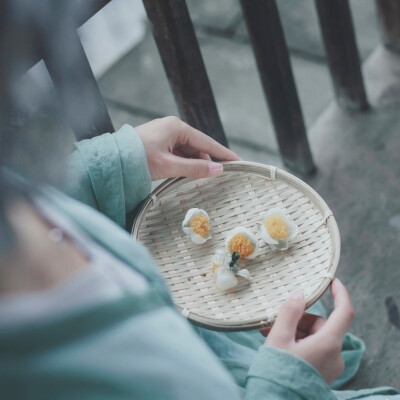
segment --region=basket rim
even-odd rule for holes
[[[339,229],[335,218],[325,201],[315,190],[306,183],[294,175],[288,172],[274,166],[254,162],[242,161],[230,161],[221,163],[224,167],[224,173],[233,171],[247,172],[260,175],[262,178],[281,180],[293,186],[307,196],[320,211],[323,215],[330,214],[326,222],[331,239],[331,261],[327,272],[334,276],[338,266],[340,255],[340,247],[341,243]],[[190,312],[187,319],[194,324],[209,329],[221,331],[231,331],[261,329],[272,325],[273,321],[262,320],[258,317],[240,321],[228,321],[220,319],[209,318],[203,315]],[[147,211],[154,203],[158,196],[166,194],[178,184],[197,179],[184,177],[178,177],[176,178],[169,178],[156,187],[146,199],[142,202],[134,219],[132,228],[131,235],[135,241],[139,241],[139,231],[143,218]],[[306,299],[306,309],[318,301],[328,287],[333,278],[328,277],[323,279],[318,287],[312,292],[310,297]],[[174,305],[179,312],[183,313],[183,308],[175,303]],[[247,168],[247,171],[243,170],[243,167]]]

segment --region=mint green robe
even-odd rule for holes
[[[69,218],[92,238],[115,256],[146,277],[151,287],[150,292],[140,296],[127,296],[122,300],[102,303],[67,316],[60,315],[57,319],[21,328],[0,331],[0,399],[77,399],[82,400],[97,399],[219,399],[324,399],[400,399],[399,391],[389,388],[384,388],[353,392],[332,391],[313,367],[304,361],[286,352],[270,347],[262,346],[264,339],[259,332],[220,333],[192,327],[184,318],[174,311],[170,296],[147,250],[132,241],[126,230],[135,206],[149,194],[151,184],[143,145],[133,129],[126,125],[117,132],[77,143],[69,160],[69,175],[64,189],[70,198],[51,187],[45,187],[41,190],[43,198]],[[348,334],[342,347],[347,369],[334,384],[335,388],[348,381],[357,371],[364,349],[362,341]]]

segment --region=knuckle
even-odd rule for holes
[[[334,345],[333,348],[333,352],[336,354],[340,354],[342,349],[342,347],[341,343],[338,343]]]
[[[270,346],[281,349],[286,349],[287,345],[286,341],[284,341],[280,335],[273,335],[270,333],[267,338],[265,343]]]
[[[158,152],[157,155],[158,156],[153,158],[157,158],[157,162],[161,165],[166,165],[170,164],[169,154],[162,152]]]
[[[177,129],[182,123],[182,122],[178,117],[174,116],[168,116],[163,118],[165,122],[166,123],[171,127]]]
[[[342,347],[342,343],[335,337],[329,337],[325,339],[324,345],[326,353],[332,356],[336,356],[339,354],[340,354]]]
[[[285,303],[284,304],[281,308],[280,313],[283,314],[288,314],[293,315],[291,314],[296,314],[302,311],[302,309],[298,303],[291,301]]]
[[[200,176],[204,175],[204,171],[202,163],[200,161],[196,160],[194,166],[193,171],[194,169],[194,173],[196,176]]]
[[[348,316],[350,324],[352,321],[353,323],[353,321],[355,317],[355,311],[353,307],[350,307],[350,308],[348,312]]]
[[[340,354],[342,347],[341,343],[340,342],[336,340],[332,340],[330,347],[330,352],[335,355],[338,354]]]
[[[152,167],[153,168],[158,169],[166,167],[167,162],[166,157],[162,154],[157,154],[157,156],[155,156],[149,155],[149,159],[148,162]]]
[[[345,367],[345,365],[344,361],[342,357],[339,357],[339,358],[336,364],[336,372],[337,376],[341,375],[344,371]]]

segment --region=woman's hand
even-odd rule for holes
[[[349,295],[345,287],[338,279],[334,279],[331,285],[331,289],[334,300],[334,310],[327,320],[311,314],[304,313],[305,308],[304,295],[300,292],[296,292],[282,306],[273,327],[262,331],[264,335],[268,334],[265,344],[285,350],[307,361],[319,371],[327,383],[333,382],[344,370],[344,362],[341,356],[342,341],[354,318],[354,312]]]
[[[235,153],[220,144],[203,133],[191,127],[176,117],[164,117],[139,126],[135,128],[141,139],[145,147],[150,174],[153,180],[165,178],[182,176],[196,178],[209,177],[217,175],[223,172],[223,166],[218,163],[212,162],[210,156],[225,161],[236,161],[241,159]]]

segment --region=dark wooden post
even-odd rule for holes
[[[80,0],[74,4],[74,9],[73,13],[76,26],[80,26],[82,25],[91,18],[112,0],[83,0],[85,1]]]
[[[279,146],[284,163],[290,168],[304,175],[310,174],[315,169],[308,141],[304,122],[296,89],[284,35],[275,0],[256,1],[252,0],[241,0],[244,15],[253,47],[266,98],[268,103]]]
[[[397,0],[376,0],[379,21],[380,21],[381,30],[381,34],[384,45],[391,50],[400,53],[400,2]]]
[[[106,132],[113,132],[114,130],[106,105],[96,81],[77,33],[74,28],[73,17],[68,10],[68,2],[63,1],[54,6],[47,18],[39,19],[37,28],[40,39],[43,58],[54,85],[61,99],[62,105],[78,140],[93,137]]]
[[[345,109],[360,111],[368,108],[368,104],[363,81],[360,62],[348,0],[315,0],[317,10],[324,43],[327,57],[338,104]]]
[[[172,90],[182,118],[186,122],[212,137],[223,145],[228,145],[220,119],[198,43],[186,4],[184,0],[143,0],[144,5],[150,22],[155,40]]]

